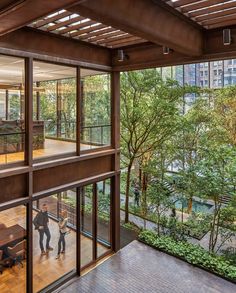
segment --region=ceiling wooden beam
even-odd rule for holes
[[[202,54],[203,44],[203,33],[200,29],[169,11],[169,9],[165,9],[162,1],[144,0],[121,0],[117,1],[103,0],[88,0],[68,9],[71,11],[90,18],[126,32],[138,37],[145,39],[154,43],[169,47],[174,50],[190,56],[198,56]]]
[[[78,22],[84,19],[85,18],[81,16],[78,16],[73,18],[68,17],[70,18],[63,21],[61,21],[52,25],[47,28],[47,31],[53,31],[64,26],[67,26],[76,22]]]
[[[229,0],[207,0],[203,1],[194,1],[191,5],[185,6],[181,8],[181,12],[185,13],[196,10],[200,9],[205,8],[211,7],[212,5],[223,4],[225,2],[229,2]],[[176,3],[178,3],[177,1]]]
[[[216,12],[221,11],[225,9],[235,8],[235,2],[228,2],[230,3],[225,3],[219,4],[215,6],[212,6],[202,9],[191,12],[188,13],[188,17],[196,17],[198,16],[210,14]]]
[[[50,60],[50,56],[67,60],[71,60],[78,63],[82,62],[81,63],[101,68],[110,67],[111,65],[111,53],[109,49],[101,47],[91,44],[77,40],[75,40],[47,32],[45,32],[30,28],[22,28],[16,31],[0,37],[0,48],[6,49],[17,50],[30,53],[37,54],[40,60],[40,55],[46,56]]]
[[[23,1],[10,1],[15,3],[15,5],[11,3],[7,6],[4,6],[0,12],[0,35],[3,35],[20,28],[31,23],[37,19],[47,15],[58,10],[69,7],[69,6],[83,2],[84,0],[49,0],[27,0]]]
[[[85,29],[83,28],[78,31],[74,32],[75,33],[70,33],[70,36],[73,37],[77,37],[82,35],[84,36],[80,37],[81,40],[86,39],[92,36],[97,35],[100,30],[103,29],[108,29],[106,25],[100,24],[97,25],[92,27],[85,28]]]
[[[227,16],[231,16],[231,15],[236,13],[236,7],[228,10],[222,10],[214,13],[208,14],[210,13],[201,16],[195,17],[195,19],[197,22],[201,22],[207,20],[214,19],[224,16],[222,17]],[[235,3],[234,4],[235,6]]]

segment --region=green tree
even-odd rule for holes
[[[221,199],[222,196],[225,195],[235,196],[235,194],[232,190],[231,174],[236,163],[235,156],[236,158],[236,150],[231,147],[227,145],[217,145],[213,147],[211,143],[207,148],[201,150],[202,156],[201,161],[198,162],[195,169],[197,181],[195,186],[197,195],[206,199],[212,199],[214,204],[213,214],[212,215],[210,225],[209,251],[214,252],[219,238],[220,226],[223,219],[223,205]],[[232,165],[232,161],[234,162]]]
[[[126,187],[125,218],[125,222],[128,222],[129,216],[129,203],[130,181],[131,170],[135,161],[145,156],[161,146],[176,130],[179,125],[178,120],[179,114],[179,105],[180,99],[190,88],[179,86],[177,82],[171,80],[163,81],[155,68],[149,70],[128,72],[121,74],[121,144],[122,158],[124,165],[127,169]]]

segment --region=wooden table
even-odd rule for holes
[[[0,250],[1,248],[1,247],[8,246],[12,243],[14,242],[23,240],[26,235],[26,230],[21,226],[17,224],[3,229],[0,229]]]

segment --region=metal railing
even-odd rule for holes
[[[0,164],[5,164],[9,163],[8,156],[10,154],[12,154],[18,152],[23,152],[24,150],[24,144],[25,136],[25,132],[0,132]],[[14,158],[13,158],[9,161],[14,162],[12,161],[16,161],[19,159],[14,160]]]
[[[81,128],[81,142],[82,144],[86,144],[98,146],[110,145],[111,137],[111,125],[109,124],[104,124],[106,125],[83,126]],[[70,121],[57,123],[54,121],[45,121],[45,135],[47,138],[51,138],[64,140],[71,141],[76,141],[76,122],[74,121]]]
[[[111,139],[111,125],[99,125],[97,126],[87,126],[81,127],[81,143],[86,144],[99,146],[110,145]]]
[[[24,152],[25,131],[13,132],[8,132],[0,132],[0,164],[6,164],[9,160],[8,155],[13,153],[20,152]],[[107,124],[102,125],[86,126],[81,126],[81,144],[95,146],[103,146],[110,145],[111,139],[111,125]],[[61,139],[60,140],[76,142],[76,122],[72,121],[66,122],[62,122],[59,124],[52,121],[45,121],[45,138]]]
[[[45,136],[49,138],[54,138],[63,139],[67,140],[76,141],[76,123],[75,121],[71,121],[63,122],[58,123],[54,121],[44,121],[45,125]]]

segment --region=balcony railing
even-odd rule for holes
[[[111,139],[111,125],[100,125],[96,126],[86,126],[81,128],[81,143],[85,144],[101,146],[108,145],[110,145]]]
[[[106,125],[84,126],[81,127],[81,142],[82,144],[93,145],[99,146],[110,145],[111,135],[111,125],[107,124]],[[73,121],[56,123],[57,122],[51,121],[45,121],[45,135],[47,138],[51,138],[75,142],[76,140],[76,122]]]
[[[33,149],[44,149],[44,137],[49,138],[72,142],[76,142],[76,122],[72,121],[68,122],[62,122],[58,124],[52,121],[45,121],[42,125],[42,132],[38,133],[33,133]],[[8,131],[10,132],[0,132],[0,164],[4,164],[15,161],[19,161],[19,156],[15,159],[12,157],[10,160],[9,154],[24,152],[25,136],[25,132],[16,131],[16,132]],[[103,146],[110,145],[111,137],[111,125],[107,124],[108,125],[82,126],[81,129],[81,144],[95,146]],[[43,126],[44,128],[44,135],[43,132]],[[23,159],[23,155],[20,160]]]
[[[18,158],[15,161],[13,157],[10,161],[9,158],[9,154],[12,154],[18,152],[23,152],[24,150],[24,144],[25,136],[25,132],[7,132],[9,133],[4,132],[0,132],[0,164],[6,164],[10,162],[16,161],[20,158]]]

